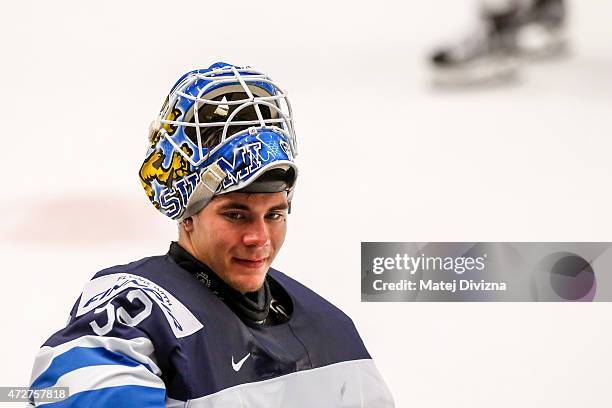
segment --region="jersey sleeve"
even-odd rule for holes
[[[132,289],[116,294],[105,302],[101,302],[90,310],[82,308],[82,300],[75,305],[67,326],[50,337],[40,349],[35,358],[30,385],[31,390],[46,390],[52,387],[68,387],[68,397],[61,401],[36,401],[34,395],[45,395],[42,391],[32,392],[29,407],[42,406],[52,408],[93,406],[103,408],[141,407],[154,408],[166,406],[166,393],[162,370],[158,361],[160,357],[151,334],[153,330],[151,323],[159,312],[150,297],[141,289]]]

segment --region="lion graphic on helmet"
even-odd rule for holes
[[[189,171],[189,163],[181,153],[175,152],[172,157],[172,160],[168,168],[164,168],[163,163],[165,159],[164,153],[160,150],[154,150],[145,160],[139,172],[140,180],[147,195],[157,209],[160,203],[154,202],[154,194],[152,184],[153,180],[170,188],[173,182],[186,176]],[[185,143],[180,149],[189,157],[193,152]]]

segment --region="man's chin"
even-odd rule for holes
[[[243,281],[233,282],[229,284],[237,291],[243,294],[250,292],[254,292],[260,289],[263,285],[265,279],[265,275],[264,278],[256,281]]]
[[[250,270],[246,273],[234,275],[227,283],[234,289],[242,293],[253,292],[259,290],[263,285],[267,273],[268,267],[264,268],[259,271]]]

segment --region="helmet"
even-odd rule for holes
[[[152,122],[149,133],[150,146],[139,172],[140,180],[150,201],[160,212],[173,219],[180,221],[198,212],[216,195],[234,191],[249,192],[270,192],[287,191],[290,201],[297,176],[297,167],[293,161],[298,151],[293,125],[291,107],[285,93],[266,75],[249,67],[239,67],[218,61],[206,69],[191,71],[182,76],[172,88],[157,118]]]

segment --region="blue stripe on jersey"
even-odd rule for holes
[[[62,408],[85,407],[110,408],[130,408],[134,407],[145,408],[165,408],[165,389],[140,386],[129,385],[125,386],[110,387],[94,390],[79,392],[62,401],[41,405],[46,408]]]
[[[62,375],[80,368],[91,366],[104,365],[120,365],[134,367],[142,364],[152,373],[151,367],[146,364],[143,364],[125,355],[111,351],[102,347],[96,347],[92,348],[86,347],[75,347],[54,358],[51,364],[32,384],[30,388],[35,389],[43,389],[54,385]]]

